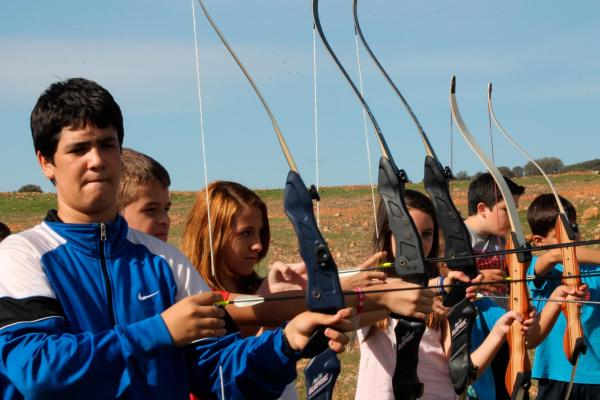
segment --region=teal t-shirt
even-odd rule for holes
[[[471,352],[477,349],[483,342],[499,318],[505,314],[506,310],[495,302],[488,298],[482,298],[474,303],[478,311],[478,315],[472,329],[471,336]],[[491,366],[486,369],[472,385],[472,389],[476,392],[476,397],[471,398],[495,400],[496,396],[495,384]]]
[[[565,355],[563,347],[563,338],[566,326],[566,317],[561,313],[547,338],[536,348],[532,372],[532,376],[537,379],[545,378],[570,383],[572,367]],[[587,343],[587,353],[580,355],[574,382],[580,384],[600,384],[600,305],[582,305],[581,310],[581,320],[584,336]],[[557,279],[528,282],[532,302],[539,314],[547,301],[535,299],[549,298],[556,287],[560,285],[561,281]],[[600,276],[582,277],[580,281],[588,285],[592,301],[600,301]],[[580,274],[599,272],[600,266],[596,265],[580,265]],[[549,274],[558,277],[562,275],[563,265],[558,263]],[[533,257],[527,274],[533,275],[537,257]]]

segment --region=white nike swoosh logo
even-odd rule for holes
[[[139,301],[143,301],[148,299],[158,294],[160,292],[158,291],[155,292],[147,295],[142,295],[140,291],[138,294],[138,299]]]

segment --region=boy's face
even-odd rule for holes
[[[532,243],[535,246],[553,245],[559,243],[557,232],[555,228],[552,228],[545,236],[537,235],[533,235]],[[581,239],[580,233],[577,231],[577,240]]]
[[[503,199],[491,208],[484,205],[482,215],[485,220],[485,224],[487,233],[499,236],[506,236],[511,229],[509,216],[506,203]]]
[[[37,157],[45,176],[54,181],[57,193],[58,209],[58,215],[66,223],[86,223],[107,222],[116,216],[116,197],[121,172],[120,149],[117,132],[112,126],[101,130],[91,124],[81,129],[63,128],[60,133],[55,154],[51,162],[38,152]]]
[[[557,244],[558,242],[556,231],[555,229],[551,229],[546,235],[547,236],[535,235],[533,237],[533,244],[536,246],[550,245]]]
[[[130,227],[141,231],[156,237],[166,242],[167,241],[170,225],[170,218],[168,214],[171,206],[170,195],[169,190],[156,180],[152,180],[149,184],[138,186],[137,200],[124,207],[121,211],[122,216],[126,219]]]

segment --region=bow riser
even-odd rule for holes
[[[396,248],[396,253],[394,265],[396,274],[405,280],[425,286],[428,282],[425,268],[421,242],[404,200],[405,178],[393,163],[385,157],[381,157],[379,167],[378,189],[385,206],[390,228]],[[417,373],[419,343],[425,330],[425,325],[423,321],[411,319],[392,314],[393,317],[398,318],[397,324],[394,330],[396,339],[396,366],[392,379],[394,395],[395,399],[409,400],[421,397],[423,390],[423,385],[418,378]],[[411,363],[407,364],[408,359]]]
[[[395,164],[384,157],[380,157],[378,183],[378,191],[384,203],[395,245],[396,251],[394,266],[396,274],[404,280],[416,283],[425,286],[428,282],[425,267],[421,241],[404,200],[405,178],[403,172],[399,171]]]
[[[313,311],[332,314],[345,307],[343,296],[336,264],[325,241],[318,228],[313,209],[312,197],[299,174],[291,170],[288,174],[284,194],[284,210],[294,227],[298,241],[301,256],[307,266],[309,293],[307,290],[307,300],[308,308]]]
[[[579,355],[586,352],[587,346],[583,337],[583,331],[580,319],[580,308],[577,304],[567,303],[563,307],[563,312],[567,321],[563,344],[566,357],[571,364],[575,365]],[[580,275],[579,265],[577,259],[575,246],[561,249],[564,276],[576,276]],[[560,214],[555,226],[555,230],[558,243],[564,243],[572,242],[576,236],[564,214]],[[564,284],[571,289],[577,289],[581,284],[581,278],[570,278],[563,281]]]
[[[471,358],[471,337],[472,327],[477,316],[477,310],[468,298],[464,298],[452,307],[448,316],[448,322],[450,327],[451,341],[451,352],[448,363],[450,376],[455,392],[459,395],[463,393],[465,389],[476,377],[476,373]],[[459,289],[453,288],[452,291]],[[462,288],[463,292],[466,289]]]
[[[335,353],[330,348],[310,360],[304,371],[307,400],[331,400],[333,396],[333,392],[335,384],[341,370],[341,364]]]
[[[427,155],[425,161],[424,186],[430,197],[435,208],[438,223],[444,237],[445,256],[451,259],[447,263],[448,268],[463,272],[472,279],[478,275],[478,270],[474,259],[452,261],[453,257],[464,257],[473,255],[469,233],[462,219],[451,198],[449,184],[450,174],[435,157]],[[454,287],[444,300],[444,306],[452,308],[448,316],[448,321],[450,328],[452,350],[449,359],[449,372],[456,393],[461,394],[474,378],[475,373],[470,356],[471,331],[477,314],[476,309],[465,296],[467,287],[461,286]]]
[[[519,393],[526,393],[530,387],[531,367],[526,345],[526,339],[522,332],[522,324],[515,320],[511,325],[507,338],[508,344],[511,350],[511,355],[505,377],[505,384],[509,394],[511,392],[511,399],[519,398]],[[509,289],[508,308],[521,314],[524,318],[528,318],[529,312],[529,298],[528,289],[525,281],[526,273],[529,263],[521,263],[516,254],[512,254],[506,258],[510,278],[520,281],[510,283]],[[507,241],[506,248],[514,248],[515,235],[512,232]]]
[[[318,227],[313,208],[313,198],[318,199],[318,195],[315,190],[309,191],[298,173],[292,170],[288,173],[284,195],[284,210],[294,227],[298,241],[301,256],[307,266],[308,282],[306,297],[309,310],[319,312],[332,314],[345,307],[344,299],[339,279],[337,267],[328,247]],[[336,380],[341,369],[341,364],[335,353],[328,348],[328,339],[324,333],[325,327],[319,327],[313,334],[302,352],[302,357],[313,358],[304,370],[307,393],[307,399],[314,400],[328,400],[332,398]]]

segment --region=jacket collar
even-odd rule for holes
[[[79,224],[64,223],[59,217],[56,210],[53,209],[48,212],[44,222],[48,227],[66,240],[71,245],[75,246],[79,250],[91,256],[99,256],[101,243],[103,246],[104,256],[107,258],[117,257],[125,247],[129,228],[124,218],[118,215],[112,221],[103,224],[99,223]],[[105,240],[101,242],[101,233],[102,225],[104,225],[105,231]]]

